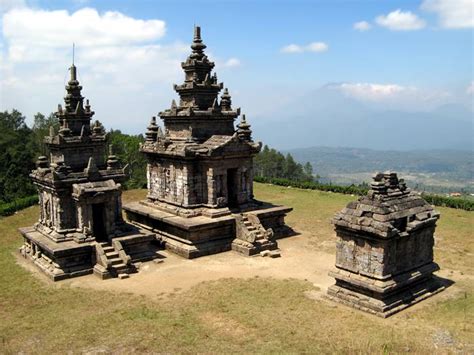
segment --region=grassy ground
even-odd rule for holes
[[[279,280],[256,278],[246,280],[228,279],[203,283],[184,293],[172,294],[161,300],[154,300],[141,296],[95,291],[48,283],[44,283],[16,264],[12,253],[21,245],[21,239],[15,228],[32,224],[37,218],[38,208],[32,207],[0,221],[0,353],[129,352],[161,352],[200,353],[245,352],[324,353],[347,352],[393,353],[406,352],[424,353],[473,352],[474,325],[473,236],[474,212],[438,208],[442,215],[437,232],[436,259],[456,283],[443,293],[388,319],[382,319],[322,300],[315,300],[306,296],[314,290],[313,285],[303,280]],[[294,212],[288,216],[288,223],[298,230],[310,231],[313,240],[311,248],[333,252],[333,232],[329,220],[334,213],[356,197],[313,191],[292,189],[256,184],[256,198],[294,207]],[[132,200],[144,197],[144,191],[130,191],[125,193],[124,200]]]

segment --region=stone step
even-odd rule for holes
[[[105,254],[106,253],[110,252],[115,251],[114,247],[110,246],[106,246],[106,247],[101,248],[104,250]]]
[[[109,262],[110,260],[112,266],[113,266],[123,263],[122,259],[117,257],[118,258],[109,259]]]
[[[119,263],[121,264],[117,264],[112,266],[117,272],[121,270],[127,269],[127,265],[123,263]]]
[[[105,254],[108,259],[111,259],[119,257],[119,253],[115,251],[110,251],[112,252],[106,252]]]

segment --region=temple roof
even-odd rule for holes
[[[367,195],[360,198],[355,202],[351,202],[340,212],[336,214],[332,221],[336,228],[341,228],[356,231],[366,232],[375,236],[386,238],[392,237],[413,231],[429,224],[435,224],[439,217],[439,213],[419,195],[409,190],[402,179],[398,179],[397,174],[393,172],[386,172],[384,173],[376,173],[371,184],[371,188]]]

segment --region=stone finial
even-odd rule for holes
[[[373,175],[373,180],[370,185],[371,189],[368,195],[375,196],[373,195],[388,196],[393,196],[398,195],[402,193],[408,193],[410,189],[407,189],[405,181],[402,179],[399,180],[397,175],[395,172],[387,171],[383,173],[379,172]]]
[[[77,69],[75,65],[73,63],[69,69],[70,71],[70,82],[76,82],[77,80]]]
[[[147,128],[147,132],[145,133],[146,139],[146,141],[151,143],[156,142],[157,138],[158,129],[158,125],[156,123],[156,118],[154,115],[151,119],[150,123]]]
[[[231,97],[227,88],[225,88],[222,95],[221,96],[221,104],[220,104],[222,111],[230,111],[231,109]]]
[[[245,114],[243,114],[240,122],[237,126],[237,134],[240,139],[247,141],[251,141],[251,135],[252,131],[250,129],[251,126],[247,123],[246,119]]]
[[[46,156],[39,156],[36,162],[36,167],[39,168],[44,169],[48,168],[48,160]]]
[[[85,106],[86,112],[90,112],[90,108],[91,108],[90,104],[89,99],[86,99],[86,104]]]
[[[49,135],[51,138],[55,136],[55,131],[53,126],[51,125],[49,128]]]
[[[201,29],[199,26],[195,26],[194,29],[194,34],[193,43],[191,44],[191,48],[193,51],[192,55],[191,53],[191,58],[196,59],[202,59],[204,55],[203,54],[203,50],[207,47],[203,42],[202,44],[201,33]]]
[[[219,108],[218,100],[219,99],[215,98],[212,105],[212,109],[213,111],[217,111]]]
[[[99,172],[98,171],[98,168],[95,162],[95,161],[94,157],[91,156],[88,161],[88,164],[84,171],[87,175],[88,175]]]
[[[113,153],[113,146],[111,143],[109,146],[109,153],[107,159],[107,168],[108,170],[120,168],[120,166],[118,158]]]
[[[165,138],[164,137],[164,135],[162,130],[160,126],[158,126],[157,133],[157,139]]]
[[[103,133],[103,129],[101,123],[97,120],[96,119],[93,129],[93,135],[95,136],[102,135]]]
[[[71,131],[68,126],[68,123],[66,119],[64,119],[63,122],[63,124],[59,131],[59,134],[64,137],[69,136],[71,133]]]

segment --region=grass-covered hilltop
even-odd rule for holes
[[[378,318],[326,300],[324,294],[333,281],[327,274],[335,262],[335,238],[330,218],[356,196],[255,183],[256,199],[292,206],[295,210],[288,215],[287,222],[300,235],[279,241],[282,257],[277,259],[261,258],[245,258],[233,252],[188,261],[168,254],[164,263],[143,263],[140,272],[124,280],[114,279],[103,281],[91,275],[54,284],[22,260],[17,250],[23,242],[16,228],[32,224],[37,220],[39,211],[36,206],[24,209],[9,217],[0,217],[0,338],[0,353],[131,352],[194,353],[264,352],[319,353],[347,352],[352,353],[436,353],[473,352],[474,273],[472,237],[474,214],[464,210],[436,207],[442,214],[436,230],[435,259],[442,269],[436,275],[454,282],[445,291],[387,319]],[[141,199],[147,194],[145,190],[124,191],[124,202]]]

